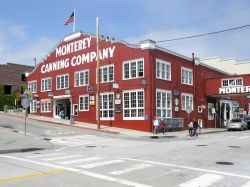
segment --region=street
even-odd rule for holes
[[[21,187],[38,187],[51,186],[56,187],[101,186],[105,187],[116,186],[130,186],[147,187],[151,186],[174,187],[174,186],[185,187],[211,186],[218,187],[246,187],[250,186],[250,166],[249,162],[250,148],[250,130],[244,131],[226,131],[218,133],[200,134],[197,138],[188,136],[180,138],[167,136],[158,139],[150,137],[132,137],[119,134],[111,134],[65,126],[31,120],[27,120],[27,137],[24,136],[23,118],[0,115],[0,133],[1,146],[0,151],[4,150],[0,155],[0,186]],[[18,148],[25,148],[23,142],[30,142],[30,150],[19,151],[16,147],[11,147],[13,141]],[[9,152],[5,151],[11,149],[17,151]]]

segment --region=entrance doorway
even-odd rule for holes
[[[59,114],[61,110],[62,111],[64,112],[65,119],[70,119],[71,109],[71,104],[70,99],[56,99],[58,100],[54,100],[54,118],[60,118]]]

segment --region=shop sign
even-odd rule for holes
[[[121,104],[121,99],[115,99],[115,104],[118,105],[116,104]]]
[[[250,93],[250,86],[240,86],[236,87],[220,87],[219,90],[219,94],[237,94],[246,93]]]
[[[87,88],[87,92],[93,92],[93,86],[88,86]]]

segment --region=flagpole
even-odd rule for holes
[[[76,12],[74,7],[74,19],[73,30],[73,34],[75,32],[75,28],[76,16]]]
[[[96,41],[97,53],[96,57],[97,63],[97,73],[96,77],[97,81],[96,80],[97,84],[96,99],[96,112],[97,124],[97,128],[100,129],[100,81],[99,77],[100,69],[99,71],[100,66],[99,49],[99,17],[96,17]]]

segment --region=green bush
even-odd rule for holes
[[[8,109],[12,109],[16,107],[14,105],[15,103],[15,97],[16,93],[12,93],[9,95],[5,95],[4,93],[4,89],[2,85],[0,85],[0,110],[2,111],[4,110],[4,106],[7,105],[8,107]]]

